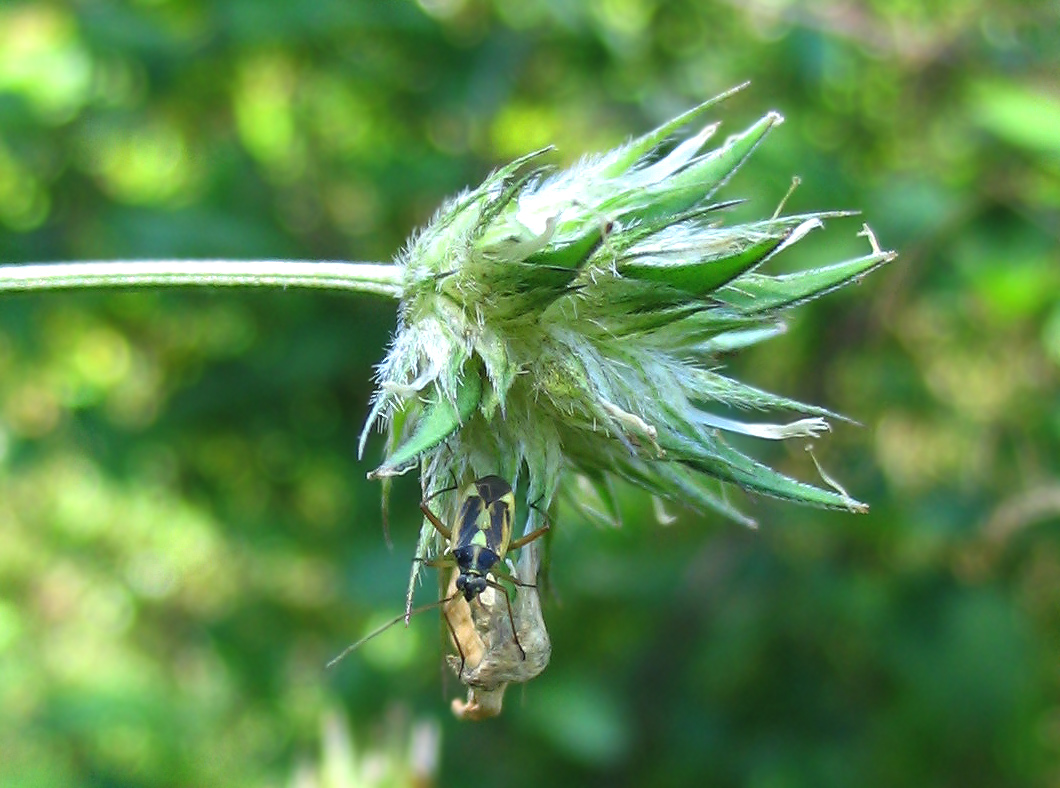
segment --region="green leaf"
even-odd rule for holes
[[[488,380],[493,384],[487,387],[480,401],[480,411],[487,420],[492,419],[498,407],[503,408],[508,390],[517,376],[519,368],[508,352],[503,340],[491,326],[487,325],[481,328],[475,346],[476,351],[483,362]]]
[[[686,295],[666,285],[626,278],[598,277],[593,285],[582,290],[577,293],[579,317],[620,317],[653,313],[663,310],[688,310],[696,308],[696,304],[690,304]]]
[[[370,473],[369,479],[393,475],[401,472],[420,455],[436,447],[464,425],[474,413],[482,398],[482,376],[477,368],[463,377],[457,388],[455,404],[439,394],[426,408],[416,425],[412,435],[393,451],[384,464]]]
[[[620,263],[620,271],[627,276],[654,281],[663,281],[685,292],[702,297],[760,265],[785,248],[801,240],[808,232],[823,225],[821,218],[847,214],[823,213],[791,216],[741,226],[739,234],[729,229],[702,233],[703,240],[696,243],[670,243],[665,235],[654,243],[649,238],[632,248],[627,257],[628,262]]]
[[[728,140],[725,146],[703,157],[694,164],[675,176],[673,180],[676,185],[683,181],[692,184],[707,185],[711,187],[704,197],[709,197],[729,179],[750,156],[771,129],[784,121],[780,113],[770,112],[742,133]]]
[[[895,252],[878,252],[872,254],[828,266],[775,277],[756,274],[744,274],[735,284],[723,286],[715,294],[718,299],[746,314],[759,314],[797,305],[828,293],[894,259]]]
[[[637,204],[618,214],[625,223],[634,219],[649,223],[661,218],[679,214],[708,198],[722,186],[750,155],[772,127],[783,120],[778,113],[769,113],[742,133],[730,139],[725,146],[698,158],[685,168],[637,195]]]
[[[740,312],[728,307],[710,307],[700,306],[695,312],[679,318],[665,328],[666,334],[660,334],[660,340],[665,340],[671,348],[690,348],[727,332],[753,328],[761,325],[761,317]]]
[[[719,402],[731,407],[747,409],[752,408],[760,411],[781,409],[807,415],[814,415],[848,421],[846,418],[825,408],[798,401],[760,389],[738,380],[727,377],[709,369],[698,369],[693,372],[698,386],[696,403],[707,404]]]
[[[581,237],[562,245],[550,245],[550,247],[527,258],[528,263],[567,269],[576,269],[583,265],[602,242],[605,223],[601,221],[589,225]]]
[[[642,221],[630,226],[623,227],[622,231],[608,238],[608,246],[613,252],[617,259],[633,258],[634,254],[627,254],[627,251],[646,241],[652,236],[671,226],[693,222],[699,224],[717,221],[712,215],[745,202],[743,199],[731,199],[723,201],[694,206],[682,213],[660,217],[651,223]],[[772,227],[776,222],[770,221],[761,224],[766,227]]]
[[[654,263],[629,262],[621,266],[621,274],[632,278],[664,283],[695,296],[705,296],[761,263],[783,242],[784,237],[764,239],[735,254],[728,256],[673,265]]]
[[[664,143],[680,129],[699,119],[708,110],[746,87],[750,83],[744,83],[698,105],[646,134],[634,140],[621,150],[622,155],[616,157],[614,162],[602,173],[609,177],[617,177],[625,173],[636,163]]]
[[[714,430],[702,436],[703,448],[694,449],[681,457],[682,453],[688,452],[688,445],[673,448],[673,454],[688,466],[726,481],[732,482],[744,489],[790,501],[825,508],[859,512],[868,511],[867,505],[837,491],[827,490],[796,480],[752,459],[725,443]]]
[[[539,310],[565,292],[578,274],[578,269],[525,262],[504,262],[482,267],[482,272],[475,279],[484,299],[493,299],[492,303],[507,317],[535,310]]]
[[[550,146],[521,157],[498,170],[476,190],[488,195],[496,188],[500,189],[499,194],[488,202],[482,211],[478,221],[479,226],[478,235],[484,233],[493,221],[524,188],[528,182],[543,175],[547,171],[547,167],[541,167],[522,173],[518,172],[522,167],[531,161],[551,152],[554,148]]]
[[[653,462],[627,456],[614,461],[611,470],[631,482],[660,497],[701,512],[713,511],[748,527],[756,527],[756,522],[730,504],[720,489],[716,491],[710,488],[711,483],[718,485],[717,480],[707,479],[679,464],[663,460]]]
[[[724,332],[712,338],[697,344],[693,349],[698,353],[705,355],[712,355],[733,352],[776,337],[785,333],[787,329],[784,323],[776,323],[768,325],[745,329],[740,329]]]
[[[654,311],[636,311],[615,315],[602,315],[597,319],[598,325],[586,329],[586,333],[601,331],[609,336],[620,336],[630,338],[636,334],[640,340],[649,341],[662,338],[660,332],[670,324],[680,321],[698,308],[694,303],[670,308],[665,308]],[[665,339],[659,342],[659,346],[674,347],[680,346]]]

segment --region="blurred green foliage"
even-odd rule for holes
[[[624,529],[606,532],[561,516],[551,550],[553,665],[525,690],[511,689],[503,718],[473,727],[448,714],[437,622],[426,616],[377,640],[327,675],[321,666],[347,643],[400,609],[418,521],[416,480],[397,481],[389,553],[381,533],[377,486],[353,454],[372,375],[394,323],[393,303],[302,292],[127,292],[5,296],[0,302],[0,777],[4,786],[349,785],[361,766],[383,785],[410,779],[377,760],[405,761],[404,735],[440,724],[439,785],[480,785],[1023,786],[1060,781],[1060,329],[1060,11],[1055,2],[698,2],[694,0],[313,0],[58,0],[0,5],[0,260],[6,262],[179,256],[386,260],[441,201],[507,159],[553,142],[560,162],[609,146],[747,78],[754,84],[717,113],[730,130],[774,107],[788,117],[722,196],[751,198],[748,215],[769,214],[798,174],[793,209],[859,208],[899,261],[863,284],[813,305],[785,336],[732,363],[750,383],[843,411],[866,426],[840,425],[815,455],[873,510],[863,518],[750,500],[760,532],[685,517],[659,528],[649,503],[630,491]],[[829,232],[792,250],[792,266],[863,248],[854,223],[833,222]],[[788,472],[813,478],[804,452],[765,446]],[[343,715],[351,721],[352,750],[341,747]]]

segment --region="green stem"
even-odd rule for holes
[[[337,261],[294,261],[278,260],[256,261],[208,260],[151,260],[147,261],[97,261],[68,263],[20,264],[0,266],[0,292],[9,291],[98,287],[185,286],[241,286],[296,287],[353,291],[400,297],[402,279],[400,270],[396,265]]]

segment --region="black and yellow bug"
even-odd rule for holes
[[[429,498],[421,502],[420,509],[434,527],[449,543],[448,555],[452,558],[431,562],[435,566],[455,563],[460,570],[455,582],[456,594],[462,594],[469,603],[490,586],[504,595],[512,628],[513,637],[523,659],[525,655],[517,633],[508,590],[502,585],[487,577],[491,572],[519,586],[518,582],[501,566],[508,550],[517,549],[545,534],[550,528],[549,523],[512,542],[512,528],[515,511],[515,495],[510,484],[499,476],[491,475],[477,479],[465,488],[456,522],[451,530],[428,508]],[[454,637],[463,661],[462,650]]]
[[[351,652],[395,624],[425,610],[442,606],[462,595],[469,604],[489,586],[503,594],[506,602],[514,641],[524,661],[526,656],[518,637],[509,592],[503,585],[489,578],[490,573],[517,585],[522,585],[503,568],[503,562],[509,550],[517,549],[542,536],[550,529],[549,523],[513,541],[512,536],[513,522],[516,511],[514,490],[507,481],[497,475],[488,475],[473,481],[463,489],[458,516],[453,527],[447,527],[428,505],[432,499],[446,492],[452,492],[455,487],[439,490],[421,501],[420,508],[427,520],[449,543],[443,556],[425,563],[437,567],[456,566],[459,571],[455,581],[456,590],[452,595],[397,617],[350,646],[326,666],[331,667]],[[454,629],[443,609],[443,615],[461,659],[459,674],[463,673],[465,657]]]

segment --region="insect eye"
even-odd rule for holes
[[[455,584],[457,591],[463,591],[468,582],[467,576],[463,574],[459,574],[457,578]]]
[[[468,586],[472,594],[481,594],[485,589],[487,584],[485,578],[481,577],[475,577],[469,581]]]

